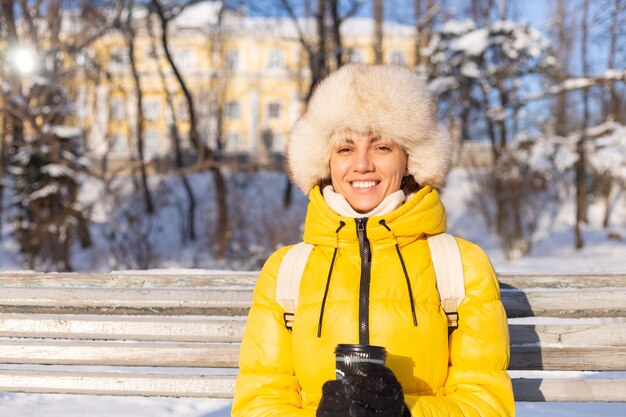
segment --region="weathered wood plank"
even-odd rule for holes
[[[626,349],[622,346],[553,346],[531,345],[512,345],[509,370],[523,370],[576,371],[624,371],[626,360]]]
[[[229,375],[222,376],[208,375],[163,374],[91,373],[48,371],[32,371],[6,370],[0,369],[0,392],[46,393],[108,395],[125,396],[133,395],[142,396],[198,397],[211,398],[232,398],[234,390],[235,376]]]
[[[169,273],[165,270],[161,273],[135,272],[121,272],[94,274],[70,273],[41,274],[37,273],[0,273],[0,287],[26,286],[57,287],[97,287],[122,288],[145,287],[210,287],[231,286],[250,287],[254,285],[258,275],[258,271],[243,272],[190,270]],[[598,275],[591,274],[579,275],[533,275],[499,274],[498,278],[502,286],[507,288],[603,288],[626,287],[626,274]]]
[[[0,363],[11,364],[76,365],[125,366],[160,366],[215,367],[238,367],[239,344],[215,343],[189,343],[145,342],[127,343],[121,342],[58,340],[51,341],[46,339],[34,341],[15,339],[0,340]],[[597,371],[622,371],[626,362],[626,349],[621,346],[564,346],[512,345],[510,370],[574,370]]]
[[[536,402],[540,401],[563,402],[588,402],[592,401],[615,402],[621,402],[626,401],[626,379],[564,379],[560,378],[528,379],[520,378],[518,379],[513,379],[513,388],[516,401],[525,401]]]
[[[246,315],[252,301],[252,288],[229,289],[221,288],[87,288],[4,287],[0,293],[0,312],[9,313],[31,312],[50,313],[70,313],[145,314]],[[510,317],[541,316],[568,317],[626,317],[626,286],[612,289],[590,289],[583,291],[576,289],[563,289],[559,290],[547,289],[506,289],[502,291],[502,300]]]
[[[88,314],[95,313],[118,314],[182,314],[205,315],[246,315],[251,304],[252,296],[252,289],[196,288],[97,288],[15,287],[4,287],[0,293],[0,312],[13,313],[25,312],[54,313],[74,312]]]
[[[626,317],[626,286],[610,289],[587,289],[583,291],[579,289],[562,289],[558,290],[550,289],[502,289],[501,298],[509,317],[545,316],[578,318],[583,317]]]
[[[598,275],[587,274],[583,275],[566,274],[558,275],[524,275],[498,274],[498,280],[503,288],[516,288],[520,289],[527,288],[550,288],[554,289],[567,288],[621,288],[626,287],[626,274]]]
[[[218,318],[206,316],[133,316],[18,314],[1,314],[0,319],[0,337],[79,339],[193,342],[240,342],[245,325],[245,316],[223,317]],[[588,322],[582,321],[568,324],[510,325],[511,344],[558,344],[569,345],[618,346],[626,347],[626,322]]]
[[[258,271],[248,272],[232,271],[201,271],[195,272],[191,270],[189,272],[181,271],[169,273],[165,270],[161,273],[154,273],[138,272],[126,273],[122,272],[94,274],[70,273],[8,273],[0,272],[0,288],[5,287],[82,287],[105,288],[131,288],[170,287],[183,288],[206,287],[253,287],[258,276]]]
[[[0,314],[0,337],[36,338],[83,339],[118,340],[159,341],[184,342],[236,342],[241,341],[245,324],[245,317],[241,316],[217,318],[202,316],[130,316],[82,315],[13,314]]]
[[[592,323],[580,322],[582,323],[562,324],[520,325],[509,325],[511,345],[532,344],[541,343],[542,345],[597,346],[622,346],[626,351],[626,322],[608,322]],[[624,365],[626,369],[626,362]]]
[[[2,339],[0,343],[0,363],[5,364],[71,365],[133,366],[197,367],[205,367],[228,368],[238,367],[238,357],[240,345],[232,343],[215,343],[133,342],[128,343],[120,342],[62,340],[38,340]]]
[[[110,373],[86,373],[59,371],[25,371],[0,369],[0,392],[11,392],[75,394],[108,395],[126,396],[130,395],[219,398],[233,398],[235,376],[226,375],[144,374]],[[513,384],[516,401],[626,401],[626,379],[568,379],[556,378],[536,379],[514,378]]]

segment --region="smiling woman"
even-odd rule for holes
[[[284,308],[276,301],[277,274],[293,258],[285,257],[290,247],[280,249],[269,258],[258,278],[240,352],[240,372],[237,379],[232,413],[233,417],[280,416],[357,417],[460,416],[506,417],[514,415],[513,391],[506,371],[509,360],[508,330],[505,312],[499,297],[498,281],[487,257],[478,246],[461,239],[450,239],[461,255],[466,298],[458,305],[458,321],[450,323],[441,305],[427,238],[446,231],[446,214],[437,190],[443,186],[451,164],[452,148],[450,137],[437,123],[434,104],[427,89],[418,76],[402,66],[346,65],[321,82],[289,138],[286,156],[291,178],[309,198],[303,241],[312,248],[301,276],[298,302],[293,320],[288,323]],[[358,370],[351,373],[342,368],[335,380],[335,361],[345,363],[351,348],[359,355],[355,363],[368,360],[362,356],[368,351],[385,352],[387,361],[355,365]]]
[[[376,207],[389,195],[400,190],[403,177],[407,174],[407,152],[396,143],[383,139],[371,133],[355,133],[347,131],[343,140],[338,138],[338,143],[333,146],[330,158],[330,169],[332,186],[325,187],[324,193],[331,192],[331,190],[345,197],[351,207],[359,213],[367,213]]]

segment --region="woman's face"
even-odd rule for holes
[[[403,148],[396,144],[380,138],[372,134],[349,133],[345,139],[333,147],[330,159],[331,180],[334,191],[344,196],[352,207],[358,212],[365,213],[370,211],[381,203],[385,197],[400,189],[403,176],[407,173],[407,155]]]

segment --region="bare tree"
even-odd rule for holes
[[[144,196],[145,208],[146,214],[153,214],[155,210],[153,200],[148,183],[144,147],[144,130],[145,120],[143,106],[143,90],[140,77],[135,60],[135,43],[136,33],[133,27],[132,16],[134,5],[134,0],[131,0],[125,29],[125,35],[128,48],[128,57],[135,88],[136,110],[135,130],[137,151],[138,151],[141,186]]]
[[[374,34],[373,48],[374,50],[374,62],[377,64],[383,64],[383,25],[384,21],[383,0],[374,0],[373,4],[374,26],[375,27]]]
[[[568,12],[565,0],[556,0],[555,22],[556,28],[556,33],[554,37],[555,51],[561,65],[559,70],[556,74],[556,81],[560,83],[564,82],[568,77],[569,59],[572,53],[573,37],[573,32],[570,27],[569,23]],[[556,96],[553,110],[555,119],[555,134],[562,136],[568,134],[568,96],[567,91],[564,91]]]
[[[619,21],[624,9],[624,0],[613,0],[613,11],[611,17],[609,40],[608,69],[617,69],[617,42],[620,34],[619,31]],[[613,120],[620,120],[620,101],[617,90],[616,84],[612,83],[609,89],[609,102],[608,109],[609,117]]]
[[[177,110],[171,93],[167,85],[165,74],[158,55],[156,42],[152,24],[152,13],[148,13],[146,21],[149,35],[152,43],[152,48],[162,87],[166,95],[166,101],[170,110],[171,117],[170,126],[170,135],[174,149],[175,165],[178,169],[178,173],[186,193],[188,202],[187,217],[185,233],[191,240],[195,240],[196,236],[195,229],[195,219],[196,199],[186,174],[183,169],[184,165],[182,150],[181,145],[181,140],[178,129],[178,121]]]
[[[198,161],[201,166],[206,161],[213,177],[216,191],[215,195],[217,210],[217,228],[216,241],[214,247],[215,252],[218,257],[222,256],[225,247],[228,239],[228,221],[227,192],[225,180],[219,167],[216,162],[212,151],[200,137],[198,132],[196,115],[193,97],[170,52],[168,40],[168,26],[172,15],[166,17],[166,11],[160,0],[152,0],[151,4],[155,9],[160,20],[161,24],[161,42],[165,55],[170,66],[186,99],[190,120],[189,124],[190,128],[189,134],[192,142],[198,152]]]
[[[435,17],[440,8],[437,4],[436,0],[414,0],[414,13],[416,33],[414,55],[415,66],[426,63],[427,59],[421,54],[421,50],[430,42],[430,38],[433,31]]]
[[[589,87],[583,88],[583,117],[581,133],[576,146],[578,156],[578,160],[575,167],[576,181],[576,207],[575,236],[575,247],[581,250],[584,246],[584,242],[581,229],[582,223],[586,222],[586,208],[587,204],[586,181],[586,156],[585,147],[586,131],[589,125]],[[589,8],[590,7],[589,0],[584,0],[581,27],[581,57],[583,68],[583,76],[589,76],[589,59],[587,50],[589,30],[588,24]]]

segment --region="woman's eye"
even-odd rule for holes
[[[350,152],[351,149],[347,147],[341,147],[343,148],[338,148],[336,152],[339,153],[345,153]]]
[[[390,147],[386,145],[379,145],[376,149],[378,150],[387,152],[391,151],[391,147]]]

